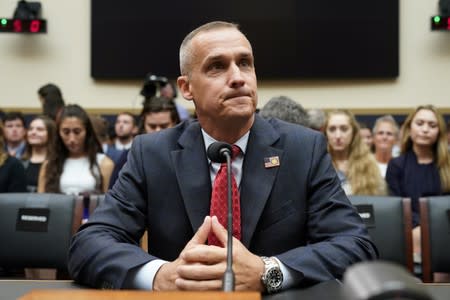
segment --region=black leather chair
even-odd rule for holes
[[[437,272],[450,273],[450,196],[434,196],[420,199],[421,229],[421,240],[422,262],[422,267],[423,281],[427,283],[433,282],[433,273]]]
[[[75,201],[75,197],[61,194],[12,193],[0,194],[0,235],[1,239],[0,246],[0,266],[6,268],[54,268],[61,270],[67,270],[67,255],[73,228]]]
[[[412,216],[410,199],[391,196],[367,196],[353,195],[348,198],[358,211],[365,224],[372,239],[378,248],[380,259],[397,263],[405,267],[412,273],[414,269],[413,261],[412,238]]]

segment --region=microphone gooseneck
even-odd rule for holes
[[[227,262],[226,269],[223,276],[222,287],[224,292],[230,292],[234,291],[235,287],[235,275],[232,268],[233,261],[232,260],[232,249],[233,227],[233,215],[232,198],[231,175],[231,159],[232,147],[230,144],[222,142],[214,142],[208,147],[207,151],[207,155],[210,160],[214,162],[222,163],[226,162],[227,166],[227,207],[228,205],[227,214],[227,237]]]

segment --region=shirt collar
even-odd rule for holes
[[[239,140],[234,143],[234,145],[237,145],[241,150],[243,155],[245,155],[246,149],[248,142],[250,130],[247,133],[242,136]],[[208,147],[213,143],[218,141],[216,140],[208,134],[202,129],[201,129],[204,141],[205,147],[205,151],[207,151]]]

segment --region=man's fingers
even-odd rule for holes
[[[227,234],[227,230],[221,225],[216,216],[213,216],[211,219],[212,227],[212,231],[217,238],[222,244],[226,246],[227,244],[228,235]]]
[[[178,277],[187,280],[193,280],[200,281],[221,279],[225,271],[226,264],[223,260],[223,262],[214,265],[194,264],[182,265],[177,267],[177,271]]]
[[[203,223],[202,224],[189,242],[188,245],[193,244],[204,244],[207,240],[209,233],[211,230],[211,218],[210,216],[206,216]]]
[[[217,290],[221,290],[222,288],[222,281],[221,279],[202,281],[186,280],[181,278],[177,278],[179,279],[176,279],[175,284],[179,290],[195,290],[200,291]]]

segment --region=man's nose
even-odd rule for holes
[[[239,67],[239,66],[234,63],[230,65],[230,85],[234,88],[236,88],[244,85],[245,83],[245,81],[242,73]]]

